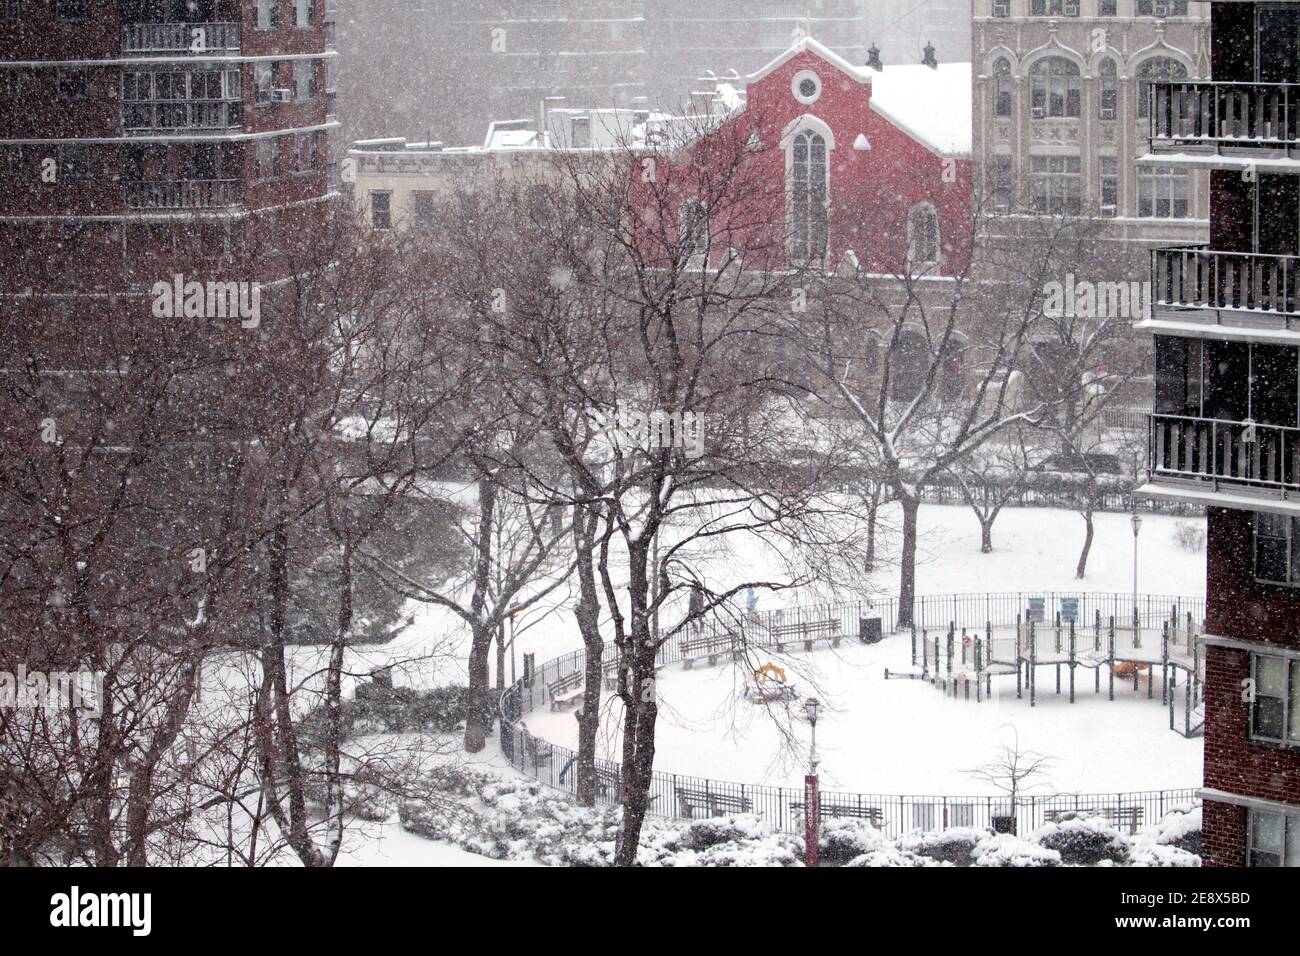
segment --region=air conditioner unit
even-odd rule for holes
[[[1068,17],[1077,17],[1079,14],[1079,6],[1077,2],[1072,3],[1068,2],[1064,4],[1064,15]]]
[[[1040,119],[1045,118],[1045,107],[1031,107],[1031,118],[1036,119]]]
[[[277,88],[272,90],[271,95],[271,101],[277,103],[288,103],[293,101],[293,91],[290,89],[281,89]]]

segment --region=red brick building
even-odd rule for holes
[[[889,65],[880,70],[855,66],[813,39],[804,39],[748,78],[743,104],[735,107],[725,121],[738,140],[754,143],[751,173],[762,183],[784,185],[770,193],[785,210],[774,209],[760,220],[786,230],[785,247],[790,259],[818,261],[835,270],[850,250],[866,273],[939,277],[964,274],[970,262],[972,226],[970,88],[969,63]],[[755,237],[753,247],[779,248],[779,237]],[[700,161],[687,146],[686,162]]]
[[[1155,333],[1155,413],[1152,417],[1148,494],[1206,504],[1208,517],[1207,608],[1205,648],[1204,862],[1215,866],[1300,866],[1300,481],[1300,109],[1300,3],[1212,3],[1212,80],[1156,83],[1151,95],[1151,153],[1144,162],[1211,169],[1210,241],[1208,247],[1161,249],[1153,253],[1153,317],[1144,325]]]
[[[285,274],[273,255],[240,255],[280,223],[306,227],[332,196],[328,131],[337,125],[330,120],[326,0],[0,0],[0,263],[0,292],[105,292],[150,285],[176,271],[200,278],[266,281]]]

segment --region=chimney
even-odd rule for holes
[[[938,64],[935,54],[935,50],[932,43],[927,43],[924,49],[922,64],[937,70]]]
[[[873,69],[877,71],[883,71],[883,65],[880,56],[880,52],[877,46],[873,43],[868,52],[867,58],[865,66]]]

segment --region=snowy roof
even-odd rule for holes
[[[861,68],[872,79],[871,107],[895,125],[934,152],[946,157],[970,158],[972,150],[972,116],[971,63],[942,63],[937,69],[922,65],[888,65],[881,71]]]
[[[863,83],[872,82],[872,71],[865,67],[856,66],[811,37],[804,37],[795,43],[780,55],[747,78],[747,83],[751,84],[759,81],[799,54],[806,52],[811,52],[835,66],[850,76]]]

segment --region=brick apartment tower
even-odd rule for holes
[[[1300,480],[1300,388],[1300,173],[1300,3],[1215,2],[1211,4],[1211,81],[1178,80],[1156,84],[1151,95],[1151,155],[1141,161],[1211,169],[1209,246],[1156,250],[1152,255],[1153,316],[1145,324],[1155,335],[1155,405],[1151,423],[1150,480],[1144,491],[1158,497],[1204,503],[1208,517],[1207,601],[1205,636],[1204,862],[1216,866],[1300,866]]]
[[[330,133],[334,129],[331,64],[332,13],[318,0],[0,0],[0,294],[18,292],[89,294],[145,289],[174,270],[203,280],[238,270],[229,278],[265,282],[284,276],[273,255],[240,256],[274,222],[307,225],[333,198]]]

